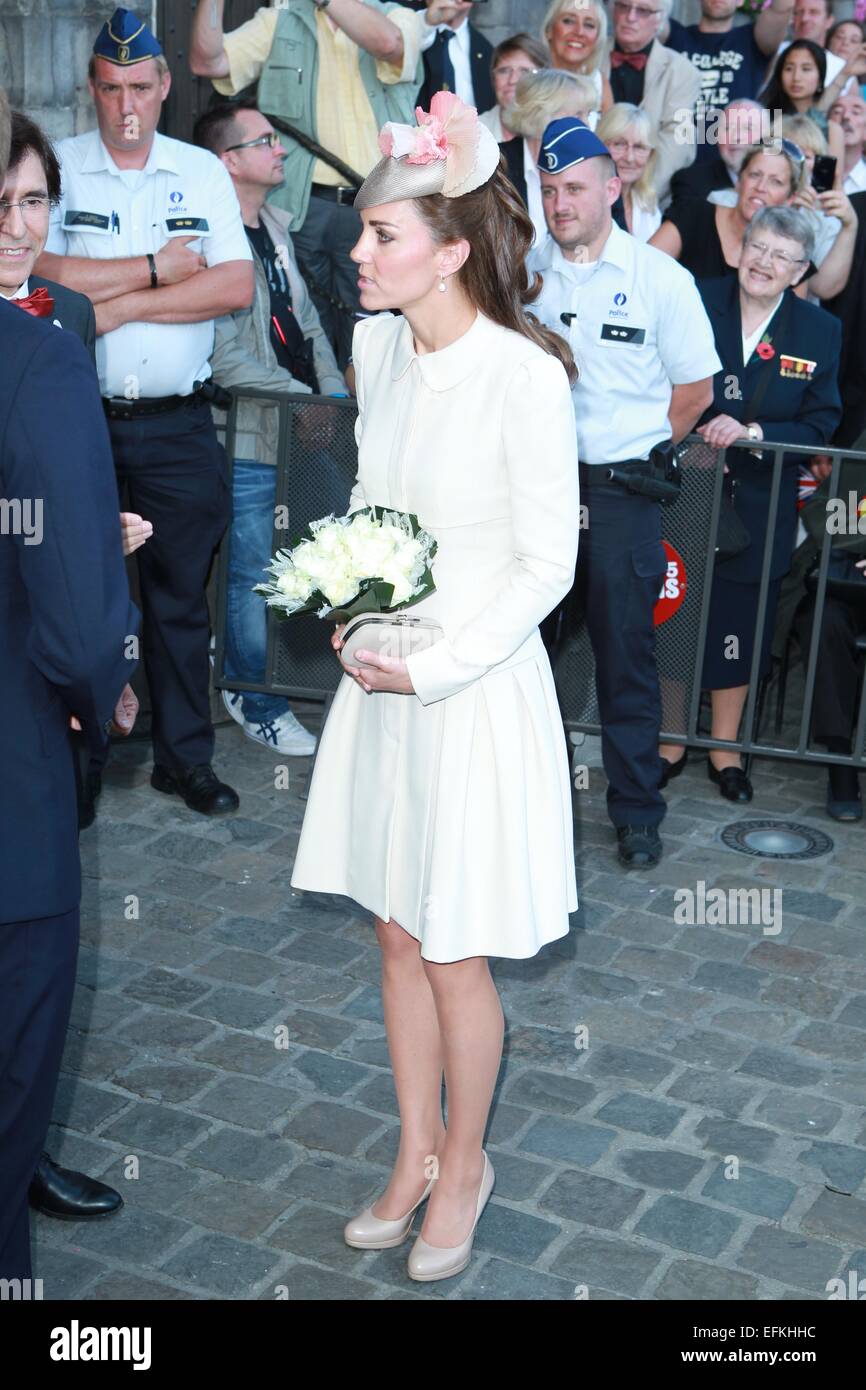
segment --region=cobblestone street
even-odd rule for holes
[[[126,1200],[120,1214],[88,1225],[34,1217],[35,1269],[48,1299],[572,1300],[583,1285],[593,1300],[825,1300],[830,1279],[866,1276],[866,860],[863,825],[837,825],[824,812],[825,772],[816,767],[756,760],[754,803],[741,809],[719,798],[698,755],[668,790],[664,859],[652,872],[628,874],[617,867],[600,769],[589,771],[589,790],[574,793],[580,908],[567,937],[528,960],[492,964],[506,1016],[505,1053],[487,1141],[497,1180],[464,1275],[427,1286],[410,1282],[404,1270],[410,1244],[380,1252],[353,1251],[342,1242],[343,1223],[383,1189],[397,1145],[398,1121],[381,1014],[378,950],[369,914],[344,899],[296,892],[289,886],[309,761],[290,759],[291,787],[274,788],[274,757],[231,724],[218,728],[215,767],[242,795],[238,815],[209,821],[149,787],[150,747],[145,740],[115,749],[95,825],[81,836],[85,880],[78,990],[48,1147],[54,1158],[112,1183]],[[679,925],[674,894],[699,882],[722,888],[782,888],[783,929],[774,936],[757,924]],[[821,858],[781,864],[734,854],[718,838],[723,825],[767,816],[806,822],[832,836],[835,851]],[[295,706],[314,729],[320,706]]]

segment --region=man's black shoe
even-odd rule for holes
[[[95,803],[102,790],[101,774],[97,772],[87,772],[84,779],[81,803],[79,807],[79,831],[92,825],[96,817],[96,808]]]
[[[658,831],[654,826],[626,825],[617,828],[618,850],[618,857],[621,863],[630,868],[650,868],[658,863],[662,854],[662,844]]]
[[[180,772],[174,772],[163,765],[155,764],[151,778],[151,784],[155,789],[168,793],[179,793],[189,808],[199,813],[212,815],[233,812],[239,808],[239,797],[231,787],[219,781],[210,764],[198,765]]]
[[[108,1216],[124,1205],[121,1195],[109,1186],[82,1173],[60,1167],[43,1151],[29,1189],[29,1206],[45,1215],[64,1220],[86,1220]]]

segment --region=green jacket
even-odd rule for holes
[[[312,0],[293,0],[289,6],[280,10],[270,54],[259,78],[258,103],[260,111],[281,117],[317,140],[316,119],[318,56],[316,8]],[[423,81],[423,63],[420,56],[411,82],[383,83],[377,75],[375,58],[364,49],[359,49],[359,69],[379,131],[387,121],[412,124],[418,92]],[[284,184],[268,200],[289,213],[291,230],[298,230],[306,219],[315,157],[286,135],[281,138],[287,153]],[[362,1],[384,15],[402,6],[381,0]]]

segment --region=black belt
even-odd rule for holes
[[[142,398],[130,400],[123,398],[102,397],[106,416],[110,419],[129,420],[146,416],[152,416],[170,412],[186,404],[202,405],[205,398],[196,391],[188,395],[174,395],[158,398]]]
[[[355,186],[336,186],[313,183],[311,187],[311,194],[316,197],[342,204],[352,203],[358,190]]]

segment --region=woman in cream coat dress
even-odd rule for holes
[[[565,343],[522,313],[533,298],[522,262],[533,228],[499,167],[499,149],[474,112],[450,93],[437,93],[420,131],[435,134],[440,155],[418,162],[389,153],[390,141],[417,137],[418,127],[386,127],[379,141],[386,153],[358,193],[364,232],[350,255],[360,268],[361,303],[370,311],[400,306],[403,317],[384,312],[357,323],[353,346],[358,402],[359,468],[349,510],[373,504],[415,513],[439,544],[432,568],[436,589],[410,611],[439,620],[445,637],[404,660],[360,652],[338,687],[320,741],[291,883],[298,888],[346,895],[373,913],[383,957],[384,1012],[401,1116],[401,1150],[384,1196],[347,1225],[344,1238],[357,1248],[383,1248],[406,1239],[418,1204],[433,1190],[423,1229],[410,1255],[409,1275],[424,1280],[448,1277],[466,1266],[478,1217],[493,1184],[493,1170],[481,1146],[501,1057],[504,1018],[486,957],[526,958],[567,933],[577,903],[568,754],[551,669],[537,626],[572,587],[579,531],[578,470],[569,375],[575,368]],[[448,1129],[441,1120],[442,1068],[448,1097]]]

